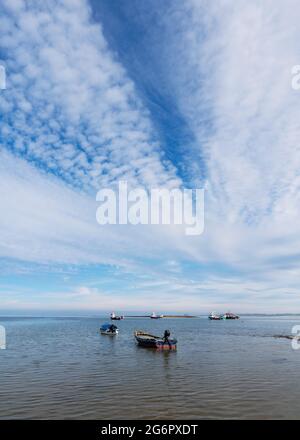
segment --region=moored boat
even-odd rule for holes
[[[152,319],[159,319],[163,318],[163,315],[156,315],[154,311],[150,317]]]
[[[116,316],[115,312],[112,312],[110,316],[110,319],[113,320],[120,320],[124,319],[124,318],[123,314],[122,316]]]
[[[118,327],[113,324],[105,324],[100,327],[100,333],[104,335],[106,335],[113,336],[118,334]]]
[[[211,320],[221,320],[221,316],[217,314],[214,312],[213,312],[207,317]]]
[[[221,316],[221,319],[230,319],[232,320],[239,319],[239,316],[234,314],[230,312],[228,312]]]
[[[153,335],[143,331],[135,331],[134,335],[138,345],[149,348],[154,348],[164,350],[176,350],[177,344],[177,340],[174,338],[169,338],[170,334],[171,333],[167,330],[166,330],[163,337]]]

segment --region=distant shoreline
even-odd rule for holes
[[[164,315],[161,317],[154,318],[156,319],[173,318],[196,318],[200,316],[192,315]],[[151,318],[151,315],[124,315],[124,318]]]
[[[3,312],[5,313],[0,314],[0,318],[40,318],[38,319],[47,318],[61,318],[78,319],[82,318],[101,319],[109,319],[109,313],[105,315],[101,313],[97,314],[62,314],[25,314],[7,313]],[[300,313],[237,313],[241,318],[244,317],[299,317]],[[202,313],[198,315],[163,315],[163,318],[199,318],[208,317],[209,313],[206,314]],[[123,315],[127,318],[150,318],[151,315]]]
[[[163,315],[163,318],[196,318],[199,316],[193,315]]]

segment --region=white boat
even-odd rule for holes
[[[123,314],[122,316],[116,316],[115,312],[112,312],[110,316],[110,319],[113,320],[120,320],[124,319],[124,318]]]
[[[221,316],[215,313],[216,312],[211,312],[211,314],[207,317],[211,320],[221,320]]]
[[[107,335],[112,336],[117,335],[119,331],[118,330],[117,326],[116,326],[113,324],[105,324],[100,327],[100,333],[103,335]]]
[[[163,315],[156,315],[154,311],[150,317],[152,319],[159,319],[163,318]]]

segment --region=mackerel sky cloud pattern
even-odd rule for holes
[[[47,171],[57,175],[69,183],[85,190],[107,185],[122,178],[137,184],[176,185],[175,171],[163,158],[147,112],[136,93],[133,82],[129,79],[124,69],[111,53],[103,35],[100,24],[91,23],[89,4],[84,0],[47,0],[43,2],[14,0],[1,2],[0,45],[6,59],[5,63],[8,74],[8,91],[1,101],[1,136],[5,141],[5,147]]]

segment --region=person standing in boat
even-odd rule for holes
[[[169,340],[170,335],[170,331],[169,330],[165,330],[163,340],[165,345],[166,343],[170,346],[168,347],[171,347],[171,344]]]

